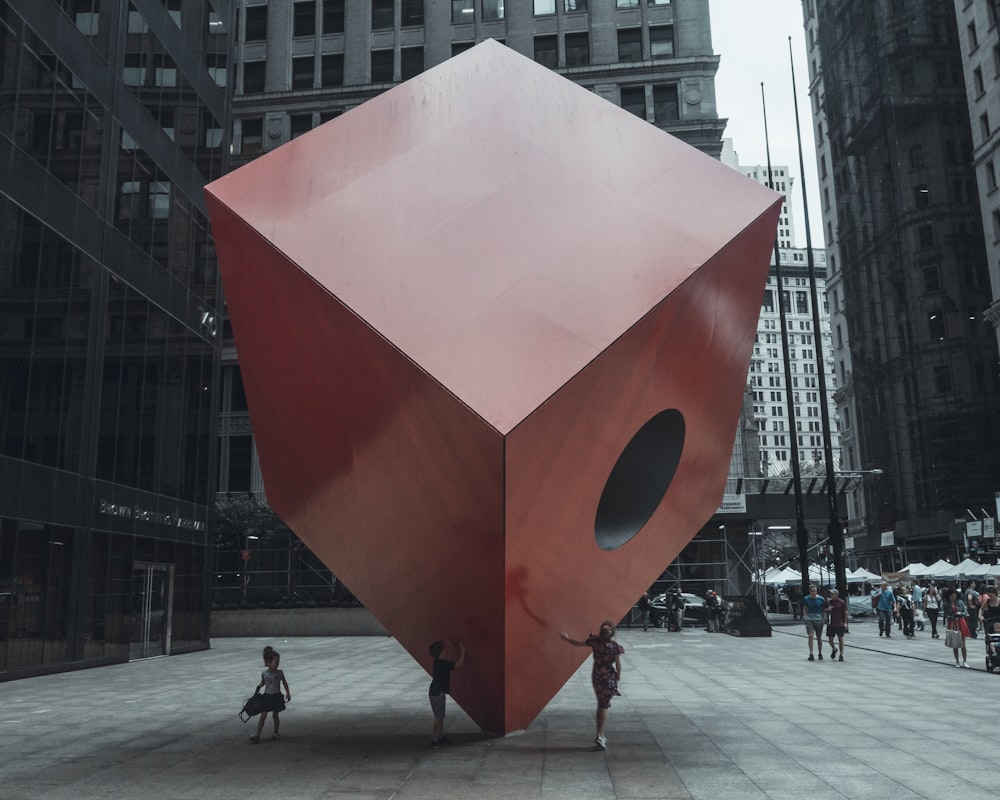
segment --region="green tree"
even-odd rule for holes
[[[263,543],[273,546],[290,540],[295,535],[274,511],[268,506],[259,502],[250,494],[230,494],[216,502],[212,519],[216,547],[222,549],[242,549],[245,545],[246,537],[255,537]]]

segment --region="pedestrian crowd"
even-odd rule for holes
[[[933,581],[924,586],[915,580],[912,584],[899,583],[893,587],[886,580],[872,587],[870,594],[872,610],[877,614],[880,637],[891,638],[894,631],[912,640],[929,625],[932,639],[939,639],[938,625],[940,620],[945,636],[945,645],[952,648],[956,667],[969,669],[967,639],[979,639],[980,632],[987,638],[987,656],[997,655],[1000,668],[1000,601],[997,587],[992,585],[980,588],[976,580],[971,580],[963,585],[938,587]],[[836,589],[830,589],[825,597],[813,584],[802,601],[802,616],[807,630],[809,661],[823,660],[823,631],[825,626],[832,659],[839,652],[838,662],[844,660],[844,634],[848,632],[849,608]]]

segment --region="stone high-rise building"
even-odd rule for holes
[[[856,541],[856,549],[909,560],[959,554],[961,537],[953,522],[993,507],[994,492],[1000,488],[1000,381],[995,334],[983,317],[990,303],[988,273],[973,165],[973,147],[962,65],[968,31],[957,31],[955,5],[934,0],[803,0],[827,262],[845,468],[884,469],[884,476],[866,483],[865,536]],[[882,531],[893,531],[894,542],[882,550]]]

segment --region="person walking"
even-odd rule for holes
[[[884,633],[886,638],[891,638],[891,632],[894,617],[897,611],[897,603],[895,595],[889,587],[887,582],[882,582],[881,587],[876,606],[878,617],[880,638]]]
[[[923,589],[917,581],[914,582],[911,589],[911,596],[915,622],[917,630],[921,632],[925,631],[925,624],[923,608]]]
[[[903,586],[897,599],[897,603],[904,636],[909,639],[915,638],[914,627],[914,610],[911,598],[907,587]]]
[[[940,609],[940,596],[936,585],[932,585],[925,590],[922,604],[924,612],[931,625],[932,638],[939,638],[937,631],[937,625]]]
[[[980,620],[984,633],[993,633],[993,623],[1000,621],[1000,597],[998,597],[998,590],[996,586],[987,586],[981,594],[981,601],[979,615]]]
[[[280,723],[279,713],[287,708],[285,704],[291,700],[290,690],[284,672],[279,668],[280,662],[280,655],[276,650],[265,648],[264,654],[267,667],[261,674],[261,679],[255,690],[264,687],[262,710],[255,734],[250,737],[250,743],[255,744],[259,743],[262,732],[268,713],[272,714],[273,726],[272,740],[278,740]],[[286,697],[282,700],[281,689],[283,685]]]
[[[677,632],[683,631],[683,619],[686,606],[686,602],[680,590],[674,588],[671,599],[670,612],[672,617],[673,627]]]
[[[880,595],[882,590],[880,585],[872,585],[870,595],[872,610],[877,612],[878,604],[878,599]]]
[[[814,584],[809,586],[808,594],[803,598],[803,614],[808,637],[809,661],[814,661],[813,644],[815,637],[818,653],[818,660],[823,661],[822,646],[823,625],[826,615],[826,600],[818,594],[818,587]]]
[[[647,633],[650,622],[651,602],[648,590],[647,591],[642,594],[637,603],[637,606],[641,615],[641,623],[643,627],[643,631]]]
[[[828,614],[827,633],[832,659],[838,656],[838,648],[834,641],[834,637],[837,637],[839,645],[839,662],[844,662],[844,636],[848,631],[847,603],[839,597],[839,589],[831,588],[827,608]]]
[[[446,711],[446,698],[450,691],[451,672],[462,667],[465,657],[465,645],[460,642],[457,646],[458,658],[445,658],[444,656],[453,656],[455,648],[448,643],[438,640],[429,645],[429,651],[433,661],[431,672],[432,678],[428,693],[433,716],[431,747],[436,749],[450,741],[443,734]]]
[[[966,589],[964,598],[968,613],[968,620],[967,624],[970,637],[974,639],[978,638],[979,618],[979,610],[981,601],[981,597],[975,580],[970,580]]]
[[[707,625],[706,630],[709,632],[719,632],[720,628],[720,620],[722,609],[720,600],[718,594],[713,590],[709,590],[706,594],[705,599],[705,603],[707,611]]]
[[[598,636],[591,633],[584,641],[574,640],[564,631],[560,632],[560,637],[571,645],[591,648],[593,655],[592,684],[597,700],[595,745],[603,751],[608,746],[604,731],[612,697],[621,695],[618,689],[621,673],[621,655],[626,651],[615,639],[616,626],[610,619],[601,623]]]
[[[967,649],[965,641],[969,636],[969,631],[966,619],[968,613],[965,602],[960,596],[958,589],[950,588],[945,591],[942,604],[942,608],[946,631],[957,631],[960,635],[960,646],[952,646],[956,667],[972,668],[967,664]],[[959,658],[959,650],[961,650],[961,662]]]

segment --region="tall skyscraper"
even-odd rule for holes
[[[883,541],[912,560],[955,553],[953,521],[990,506],[1000,483],[1000,389],[996,341],[982,314],[989,304],[988,273],[972,165],[972,145],[954,4],[925,0],[872,3],[868,0],[804,0],[803,5],[830,284],[839,395],[847,468],[884,469],[881,479],[867,483],[865,542],[858,546],[878,552],[883,530],[895,535]]]
[[[236,0],[4,0],[0,2],[0,492],[0,679],[207,647],[210,600],[208,524],[216,473],[219,286],[202,187],[227,169],[229,117],[227,92]]]

